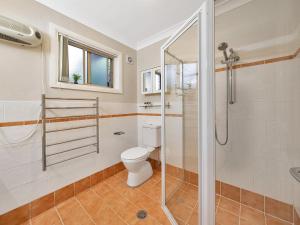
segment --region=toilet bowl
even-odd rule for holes
[[[150,154],[154,149],[154,148],[133,147],[125,151],[121,154],[121,158],[124,165],[128,171],[128,175],[127,184],[132,187],[135,187],[143,183],[147,180],[152,176],[153,172],[151,165],[148,161],[146,161]]]
[[[147,180],[152,176],[153,172],[151,165],[147,160],[151,152],[155,151],[155,148],[160,146],[160,125],[149,123],[144,123],[142,131],[142,137],[143,147],[136,147],[130,148],[121,153],[121,159],[128,172],[127,184],[131,187],[136,187],[143,183]]]

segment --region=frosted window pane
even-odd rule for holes
[[[83,84],[83,50],[79,48],[70,45],[68,46],[69,72],[69,81],[74,83],[73,76],[74,73],[79,74],[81,75],[81,79],[77,82],[80,84]]]
[[[111,69],[110,61],[108,58],[95,54],[91,53],[90,58],[91,62],[90,63],[91,68],[90,79],[90,83],[93,84],[107,87],[111,87],[112,85],[112,80],[110,76],[110,67]]]

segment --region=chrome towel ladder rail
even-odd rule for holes
[[[43,93],[42,98],[42,157],[43,171],[47,170],[47,167],[68,161],[77,158],[93,153],[99,153],[99,101],[98,97],[94,98],[61,98],[47,97]],[[96,135],[85,136],[73,139],[47,144],[47,134],[50,133],[63,132],[71,130],[78,130],[86,128],[90,128],[95,126],[96,131]],[[95,124],[82,126],[62,128],[63,129],[57,129],[47,130],[47,123],[50,122],[51,124],[51,120],[60,119],[66,119],[70,118],[70,120],[66,120],[66,122],[77,121],[81,116],[85,116],[88,119],[95,119]],[[54,117],[47,117],[47,110],[67,110],[69,109],[95,109],[95,114],[70,116]],[[96,150],[88,152],[55,162],[47,164],[47,157],[49,157],[60,154],[73,151],[87,147],[91,146],[95,146]],[[62,144],[69,143],[81,140],[89,139],[94,138],[96,139],[95,143],[83,145],[63,150],[58,152],[52,153],[47,154],[47,148],[53,146],[58,146]],[[89,101],[94,105],[88,106],[79,106],[57,107],[47,107],[47,100],[68,101]]]

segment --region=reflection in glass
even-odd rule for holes
[[[161,70],[159,69],[155,69],[154,78],[154,91],[157,92],[161,91]]]
[[[148,93],[152,92],[152,75],[151,71],[145,71],[143,74],[143,91],[144,93]]]
[[[164,68],[168,91],[165,95],[165,102],[169,102],[173,107],[170,109],[166,109],[165,122],[165,158],[166,162],[165,199],[167,207],[178,224],[197,224],[198,218],[198,120],[198,49],[198,23],[196,22],[187,30],[173,43],[168,48],[165,52],[165,64]],[[179,116],[167,116],[174,114]]]

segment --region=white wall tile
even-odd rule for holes
[[[35,126],[19,126],[0,128],[0,213],[3,213],[60,188],[114,164],[120,162],[120,156],[123,151],[127,149],[138,145],[137,115],[128,117],[105,118],[99,120],[100,128],[100,154],[95,153],[66,162],[47,168],[47,171],[42,171],[41,129],[39,125],[36,133],[28,140],[19,144],[9,145],[5,140],[13,141],[25,137]],[[29,115],[30,110],[34,111],[34,104],[30,104],[17,102],[9,102],[8,112],[14,112],[14,114],[5,117],[13,121],[18,118],[27,119],[32,119]],[[127,103],[104,103],[99,106],[105,108],[100,112],[104,114],[119,114],[136,112],[137,104]],[[78,137],[87,136],[95,133],[95,129],[86,129],[79,131],[68,131],[63,134],[57,134],[49,136],[48,143],[59,142],[59,141],[72,139]],[[75,121],[77,122],[59,123],[48,124],[47,127],[52,129],[93,123],[93,121]],[[65,157],[67,158],[73,155],[81,154],[85,152],[92,151],[94,147],[90,147],[62,155],[57,156],[49,159],[48,163],[61,160]],[[75,142],[50,149],[49,151],[60,151],[65,148],[75,147]],[[77,142],[78,145],[95,142],[91,139]],[[113,133],[119,131],[125,131],[124,135],[114,135]],[[15,112],[19,106],[26,113]]]
[[[229,114],[229,142],[228,146],[222,147],[217,144],[217,178],[227,182],[261,194],[269,196],[279,200],[300,205],[294,192],[294,186],[289,172],[289,168],[296,165],[300,166],[300,121],[299,117],[300,113],[300,88],[299,59],[296,59],[277,63],[262,65],[239,69],[236,72],[236,104],[230,105]],[[225,117],[224,91],[226,86],[223,72],[222,74],[217,73],[216,77],[217,99],[217,119],[219,136],[224,139]]]

